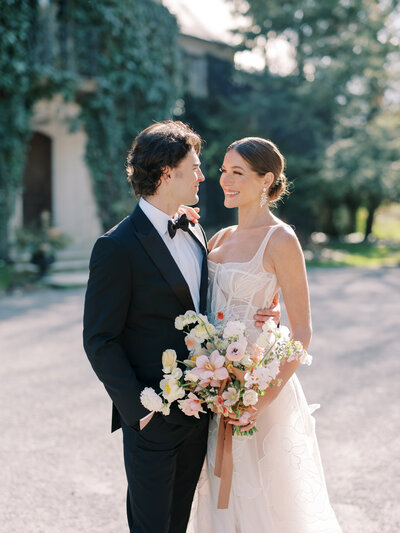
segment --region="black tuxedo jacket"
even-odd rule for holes
[[[90,273],[85,300],[83,340],[85,351],[96,374],[103,383],[113,402],[113,412],[112,431],[120,427],[120,415],[129,426],[133,426],[149,412],[140,404],[140,394],[145,386],[150,386],[159,391],[159,383],[162,378],[162,352],[169,347],[176,350],[179,361],[187,358],[188,353],[184,341],[184,333],[173,328],[175,317],[194,307],[189,288],[183,276],[163,240],[138,205],[133,213],[104,235],[98,239],[93,249],[90,261]],[[203,230],[197,225],[189,231],[203,251],[200,294],[200,312],[205,313],[207,293],[207,244]],[[196,423],[196,418],[184,415],[175,404],[166,420],[175,423],[189,425]]]

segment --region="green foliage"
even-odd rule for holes
[[[400,243],[400,203],[395,203],[380,207],[377,212],[374,223],[373,234],[379,239],[386,241]]]
[[[30,254],[40,251],[52,254],[55,250],[59,250],[65,248],[71,242],[71,238],[65,234],[61,232],[59,228],[50,225],[50,213],[44,211],[41,215],[40,227],[35,227],[19,228],[16,233],[16,245],[23,251],[29,251]]]
[[[311,95],[299,97],[293,78],[283,78],[266,73],[258,74],[236,73],[230,81],[231,87],[229,93],[214,94],[212,98],[195,98],[189,95],[185,96],[185,114],[181,118],[191,124],[202,136],[206,141],[201,155],[207,178],[218,178],[226,147],[235,140],[248,136],[258,136],[270,139],[277,144],[287,161],[286,174],[295,193],[287,197],[278,204],[279,214],[296,226],[302,237],[312,232],[315,226],[314,214],[315,190],[319,186],[318,177],[322,166],[321,155],[324,149],[324,138],[327,134],[325,110],[322,105],[318,112],[310,116],[309,109],[313,103]],[[216,227],[235,221],[221,218],[213,224]],[[207,209],[207,222],[213,216]],[[215,201],[215,212],[221,212],[217,203]],[[207,198],[208,202],[214,202],[213,198]],[[211,186],[206,182],[207,189]]]
[[[76,33],[82,39],[78,44],[83,53],[85,45],[86,28],[96,28],[95,40],[99,45],[97,56],[96,90],[92,93],[80,93],[78,101],[82,107],[82,118],[88,137],[86,158],[94,180],[94,186],[99,208],[99,214],[105,228],[112,226],[132,208],[128,186],[125,176],[124,161],[130,144],[138,132],[153,121],[165,119],[171,115],[178,94],[180,83],[180,65],[177,24],[175,18],[161,5],[154,1],[127,0],[123,2],[109,0],[105,2],[90,2],[90,8],[81,8],[82,2],[76,2],[76,7],[73,11]]]
[[[177,24],[175,18],[157,0],[109,0],[81,2],[77,0],[53,0],[46,4],[33,0],[2,0],[0,20],[0,133],[2,140],[0,152],[0,258],[8,258],[8,223],[14,207],[16,197],[22,186],[25,153],[30,133],[30,120],[34,103],[41,98],[50,98],[61,91],[65,99],[73,99],[81,105],[82,112],[80,118],[88,136],[86,158],[94,179],[94,187],[99,207],[99,215],[105,227],[112,225],[128,211],[128,187],[124,172],[124,162],[129,145],[139,130],[152,121],[170,117],[180,86],[180,68]],[[95,89],[88,93],[84,81],[90,79]]]
[[[398,1],[377,2],[370,0],[331,0],[324,2],[286,0],[281,2],[258,0],[236,1],[237,8],[249,17],[250,23],[243,32],[243,48],[254,48],[278,37],[290,43],[296,66],[291,75],[282,78],[280,101],[287,94],[289,106],[282,109],[282,121],[288,130],[300,133],[304,148],[299,158],[291,146],[281,146],[288,160],[289,176],[295,176],[295,193],[286,203],[288,219],[310,232],[313,228],[322,230],[333,236],[354,231],[356,211],[361,204],[368,208],[366,234],[371,232],[375,210],[381,203],[398,196],[398,167],[400,158],[395,134],[400,124],[399,105],[390,101],[390,92],[396,92],[396,65],[399,59],[399,38],[395,17],[399,15]],[[314,129],[319,143],[307,143],[309,132]],[[260,102],[258,113],[272,105]]]
[[[20,187],[21,177],[23,171],[25,146],[29,132],[29,121],[31,110],[31,104],[29,94],[33,73],[26,56],[26,52],[32,29],[32,11],[28,2],[22,2],[15,0],[3,0],[1,8],[0,23],[0,136],[2,140],[0,154],[0,258],[7,256],[7,228],[17,193]]]

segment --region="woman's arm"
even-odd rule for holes
[[[304,257],[300,244],[295,234],[290,230],[283,228],[278,230],[279,234],[276,239],[270,239],[270,251],[287,312],[291,334],[291,338],[302,343],[306,350],[311,340],[312,333],[309,294]],[[299,366],[300,361],[283,362],[277,379],[282,379],[282,385],[268,390],[272,401],[279,393],[282,388]]]
[[[312,334],[309,295],[304,256],[299,242],[293,231],[284,228],[278,230],[279,234],[270,240],[268,255],[272,259],[285,304],[291,333],[291,338],[302,343],[306,350],[309,345]],[[254,410],[250,411],[252,420],[278,396],[284,386],[301,363],[297,360],[289,362],[282,362],[277,379],[283,380],[281,385],[268,388],[264,396],[260,397],[257,406],[257,414]],[[253,428],[254,422],[242,429],[247,430]]]

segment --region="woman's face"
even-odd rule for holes
[[[224,192],[225,196],[224,204],[226,208],[242,207],[248,205],[259,206],[260,198],[266,179],[250,168],[249,165],[236,150],[232,149],[226,153],[221,170],[220,184]]]

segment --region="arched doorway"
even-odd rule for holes
[[[51,138],[41,133],[35,132],[31,139],[27,155],[24,174],[23,203],[23,222],[24,226],[40,225],[41,212],[48,211],[51,216],[52,208],[52,190],[51,166]]]

